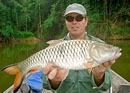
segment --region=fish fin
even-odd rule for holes
[[[17,72],[18,71],[14,69],[18,69],[17,68],[16,64],[12,64],[10,65],[9,65],[3,68],[2,71],[4,71],[12,75],[15,75]]]
[[[39,69],[34,68],[30,70],[29,73],[30,74],[32,74],[41,70]]]
[[[23,75],[19,68],[16,64],[13,64],[9,65],[3,68],[2,71],[4,71],[10,74],[15,75],[16,75],[16,77],[14,83],[14,88],[13,89],[14,93],[16,93],[20,87],[22,83],[23,79]]]
[[[86,63],[87,62],[83,63],[88,69],[88,73],[91,73],[93,64],[95,63],[91,62],[88,62]]]
[[[36,72],[40,70],[38,69],[35,68],[31,69],[31,72]]]
[[[92,70],[92,68],[91,68],[89,69],[88,70],[89,75],[90,74]]]
[[[52,46],[62,42],[66,40],[51,40],[46,43],[49,44],[49,46]]]
[[[16,75],[14,83],[14,90],[13,88],[14,93],[16,93],[20,87],[22,83],[23,79],[23,76],[21,72],[18,72]]]

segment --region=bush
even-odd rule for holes
[[[13,33],[14,38],[23,38],[34,37],[35,35],[31,32],[25,32],[15,31],[17,32]]]
[[[9,25],[6,25],[8,26],[4,26],[6,27],[4,28],[0,31],[3,36],[6,37],[10,37],[11,33],[13,32],[13,28]]]
[[[112,31],[113,34],[122,34],[122,33],[126,34],[130,34],[130,28],[126,27],[127,28],[121,27],[114,29]]]
[[[112,33],[115,34],[121,34],[123,32],[123,28],[122,27],[118,27],[120,28],[112,29]]]

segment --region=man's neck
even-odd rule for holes
[[[80,35],[76,35],[76,36],[70,34],[70,39],[73,40],[80,39],[81,40],[85,39],[85,33],[84,33]]]

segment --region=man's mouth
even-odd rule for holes
[[[78,29],[80,27],[72,27],[72,29]]]

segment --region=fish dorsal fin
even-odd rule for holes
[[[65,41],[66,40],[51,40],[46,43],[50,45],[48,46],[52,46]]]

